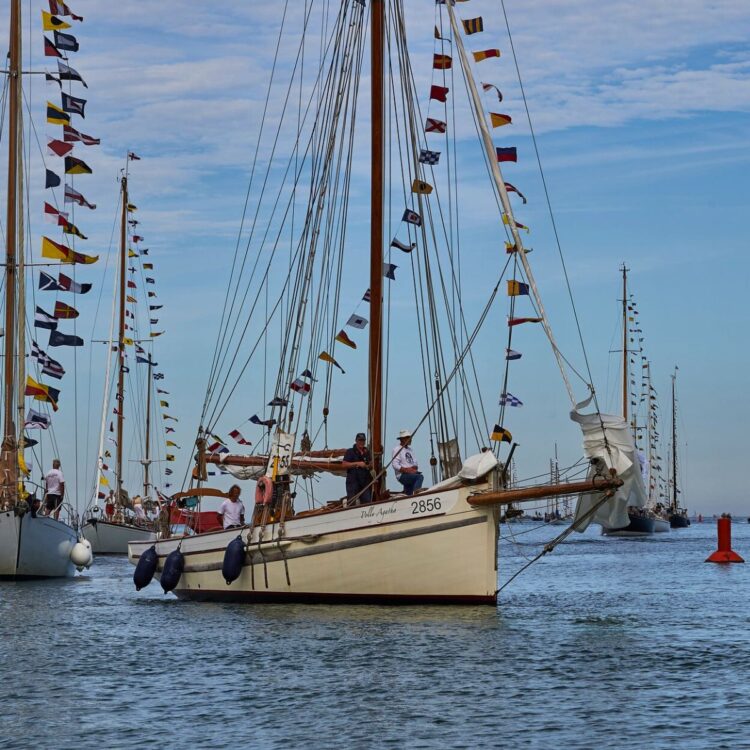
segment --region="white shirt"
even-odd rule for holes
[[[392,465],[397,475],[401,473],[404,468],[418,468],[418,463],[412,448],[411,444],[404,447],[399,443],[393,450],[393,458]]]
[[[62,486],[65,480],[61,470],[52,468],[45,476],[46,493],[54,495],[61,495]]]
[[[241,500],[233,501],[229,499],[225,499],[222,503],[218,512],[219,514],[223,516],[223,529],[233,525],[237,525],[241,524],[241,516],[244,515],[245,510],[244,505]]]
[[[146,515],[143,507],[141,504],[137,504],[134,506],[134,510],[136,518],[140,520],[146,520]]]

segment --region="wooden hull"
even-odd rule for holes
[[[156,532],[129,524],[114,523],[100,520],[89,520],[83,525],[82,534],[91,544],[93,554],[116,555],[126,555],[128,551],[128,541],[152,541],[156,539]]]
[[[76,569],[70,559],[70,553],[77,540],[77,535],[73,528],[62,522],[46,516],[38,516],[34,518],[28,513],[22,516],[17,516],[11,511],[2,511],[0,515],[0,579],[12,580],[69,577],[74,575]]]
[[[469,487],[426,494],[288,520],[284,536],[280,537],[278,525],[264,527],[262,539],[255,528],[240,578],[227,586],[221,571],[226,546],[241,533],[247,543],[248,529],[235,529],[155,542],[159,558],[158,576],[166,556],[180,544],[185,558],[185,570],[174,592],[179,598],[199,601],[387,603],[391,604],[434,603],[496,605],[498,516],[496,507],[474,508],[468,504]],[[150,543],[130,543],[128,556],[134,564]]]

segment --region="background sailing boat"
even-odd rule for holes
[[[84,82],[80,74],[61,60],[79,48],[76,36],[59,31],[71,25],[48,13],[42,12],[43,30],[54,32],[54,43],[45,37],[45,56],[58,58],[57,74],[45,74],[59,86],[60,103],[47,101],[46,121],[55,127],[46,147],[56,169],[65,173],[64,195],[55,192],[43,205],[43,214],[57,225],[61,238],[44,236],[41,241],[41,263],[31,247],[24,202],[27,178],[40,179],[42,170],[30,170],[24,159],[24,143],[35,137],[36,127],[23,128],[23,92],[21,3],[10,1],[10,45],[6,92],[8,124],[5,134],[8,146],[5,242],[3,373],[3,436],[0,460],[0,578],[63,577],[92,562],[90,545],[77,541],[77,515],[68,495],[42,505],[46,487],[33,479],[32,470],[46,470],[43,447],[51,434],[53,450],[58,453],[51,428],[64,391],[67,362],[58,361],[56,351],[83,346],[83,339],[73,333],[63,333],[63,321],[75,320],[80,314],[66,294],[81,294],[89,290],[62,271],[97,262],[98,257],[76,251],[74,241],[88,239],[73,221],[72,212],[60,210],[64,202],[87,203],[68,181],[92,171],[85,161],[71,154],[76,143],[93,146],[98,142],[71,126],[73,116],[84,117],[86,100],[63,91],[63,83]],[[43,298],[50,290],[58,296],[51,313],[36,303],[37,288]],[[45,169],[45,189],[61,186],[62,180],[54,170]],[[64,381],[59,388],[41,377]],[[30,273],[28,266],[47,266],[47,272],[34,268]],[[28,409],[25,396],[34,399]],[[29,366],[26,362],[26,350],[30,350]],[[38,440],[25,432],[41,435]],[[60,12],[71,15],[66,6]],[[28,461],[25,450],[32,449]],[[40,401],[47,409],[37,408]]]

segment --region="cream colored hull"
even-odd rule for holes
[[[10,579],[68,577],[73,576],[76,570],[70,559],[70,552],[78,540],[74,529],[61,521],[41,515],[33,518],[28,512],[23,516],[17,516],[11,511],[1,511],[0,516],[0,578]]]
[[[127,524],[114,523],[98,520],[94,522],[90,520],[83,525],[82,536],[91,543],[93,554],[127,555],[128,551],[128,542],[133,541],[152,541],[156,539],[156,533],[146,529]]]
[[[474,508],[467,503],[468,487],[433,494],[429,493],[287,521],[284,536],[279,536],[279,525],[265,527],[262,539],[255,528],[240,578],[227,586],[221,571],[226,546],[240,533],[247,542],[248,529],[236,529],[156,542],[160,571],[166,556],[179,545],[185,557],[185,570],[174,592],[182,599],[262,602],[267,601],[430,603],[496,604],[497,582],[497,539],[498,515],[495,508]],[[133,564],[150,543],[130,543],[128,556]]]

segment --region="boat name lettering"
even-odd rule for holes
[[[412,515],[421,513],[437,511],[442,509],[441,499],[439,498],[433,498],[416,500],[411,502],[412,511]]]
[[[381,520],[387,516],[397,513],[396,503],[395,502],[385,506],[371,507],[363,509],[361,512],[361,519],[374,518]]]

